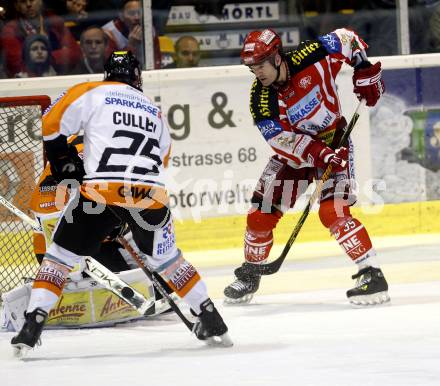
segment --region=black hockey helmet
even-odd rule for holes
[[[109,81],[119,81],[130,85],[141,91],[142,91],[142,81],[141,66],[137,58],[133,55],[131,51],[114,51],[107,60],[104,65],[104,80]]]

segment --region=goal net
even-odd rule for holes
[[[0,98],[0,194],[25,213],[33,217],[29,209],[31,195],[39,176],[43,169],[44,163],[43,146],[41,132],[41,119],[42,113],[50,104],[50,98],[46,96],[20,97]],[[9,290],[23,283],[25,278],[32,277],[36,272],[38,264],[34,255],[32,241],[33,237],[32,228],[0,205],[0,294]]]

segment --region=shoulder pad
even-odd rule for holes
[[[270,87],[264,87],[256,78],[251,89],[250,106],[250,110],[253,118],[256,123],[262,120],[269,119],[273,117],[278,117],[279,113],[278,99],[277,92],[274,88]]]
[[[311,40],[309,41],[301,42],[296,49],[286,54],[287,62],[290,68],[294,73],[299,71],[310,65],[319,61],[329,54],[320,41],[316,40]]]

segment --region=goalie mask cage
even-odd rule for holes
[[[41,121],[42,113],[50,104],[50,98],[46,96],[27,96],[25,97],[16,97],[0,98],[0,194],[18,208],[33,218],[30,208],[30,200],[32,192],[44,166],[44,156],[42,138]],[[34,276],[38,267],[38,263],[33,252],[33,235],[32,228],[0,205],[0,294],[22,284],[26,278]]]

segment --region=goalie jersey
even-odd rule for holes
[[[50,107],[43,117],[43,136],[45,141],[51,141],[62,135],[67,137],[76,134],[82,129],[84,133],[84,163],[85,173],[81,193],[86,197],[97,202],[115,205],[156,209],[165,205],[167,201],[164,180],[164,169],[167,165],[170,151],[170,137],[169,130],[159,108],[152,103],[143,93],[123,83],[106,81],[82,83],[71,88]]]

